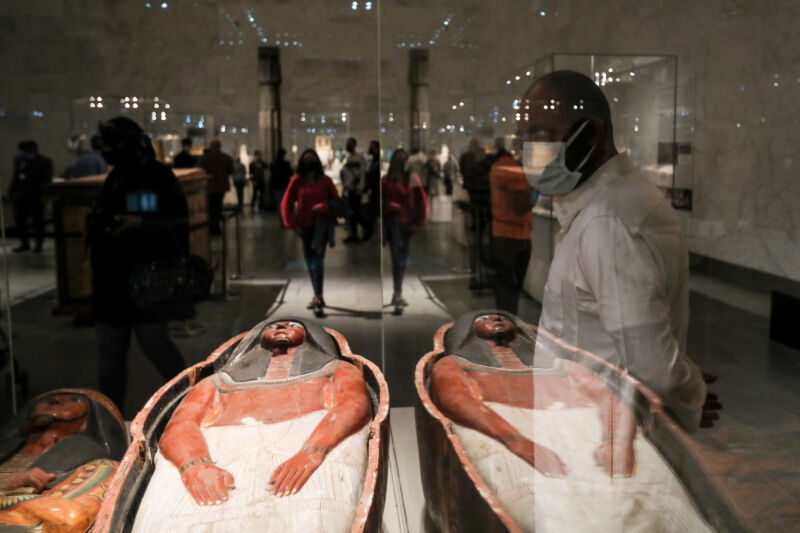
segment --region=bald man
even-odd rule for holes
[[[600,356],[630,372],[659,395],[670,413],[689,432],[718,418],[716,401],[707,401],[707,390],[700,370],[685,354],[688,319],[688,252],[678,219],[659,191],[633,167],[629,154],[616,151],[608,102],[599,87],[590,78],[573,71],[556,71],[535,81],[521,102],[519,128],[525,174],[531,186],[542,194],[553,196],[554,213],[561,225],[545,289],[540,326],[573,345]]]

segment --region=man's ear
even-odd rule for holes
[[[589,144],[594,146],[602,144],[604,142],[606,135],[606,127],[605,123],[601,118],[595,117],[588,117],[588,123],[585,129],[589,130]]]

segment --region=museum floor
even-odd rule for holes
[[[415,363],[432,347],[432,338],[438,327],[467,310],[493,307],[493,295],[487,291],[477,293],[469,290],[463,249],[453,241],[450,224],[430,224],[415,234],[403,293],[410,305],[402,316],[394,316],[387,305],[391,296],[391,275],[387,249],[381,250],[376,237],[372,242],[349,245],[341,244],[345,232],[338,229],[336,247],[328,250],[324,296],[329,307],[323,323],[345,334],[354,353],[364,355],[380,365],[389,382],[393,408],[391,419],[393,433],[392,470],[385,517],[386,531],[421,531],[423,497],[419,480],[413,410],[413,371]],[[800,353],[768,340],[768,295],[725,284],[716,280],[692,276],[691,317],[688,354],[705,370],[720,376],[713,388],[723,402],[722,420],[712,429],[699,431],[696,436],[702,443],[756,460],[768,460],[781,466],[755,478],[767,491],[779,491],[800,504],[800,451],[795,444],[800,438],[800,386]],[[175,338],[188,364],[203,360],[215,346],[268,316],[312,316],[305,306],[312,295],[299,242],[294,233],[279,228],[276,214],[246,212],[241,228],[242,274],[230,283],[228,297],[219,296],[199,306],[197,319],[205,328],[203,335]],[[60,386],[96,388],[94,329],[75,326],[72,318],[51,316],[55,300],[53,248],[50,242],[42,255],[8,255],[16,358],[27,377],[27,397]],[[129,383],[124,415],[129,420],[161,384],[161,379],[133,341],[129,361]],[[534,300],[522,298],[519,315],[536,324],[540,307]],[[229,245],[234,248],[233,227],[229,227]],[[212,244],[218,253],[222,246],[219,237]],[[234,272],[236,262],[232,253],[228,263]]]

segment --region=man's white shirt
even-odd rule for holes
[[[635,171],[627,153],[621,153],[609,160],[578,188],[553,202],[555,215],[561,225],[545,289],[540,326],[569,344],[597,355],[627,371],[659,395],[685,429],[692,431],[698,427],[706,391],[700,370],[685,354],[688,325],[688,252],[680,224],[667,201],[645,177]]]

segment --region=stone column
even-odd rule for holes
[[[259,46],[258,53],[259,112],[259,146],[263,149],[265,161],[272,161],[277,151],[282,145],[280,91],[281,80],[280,51],[277,46]]]
[[[409,82],[411,91],[410,114],[411,123],[410,128],[411,136],[409,149],[427,150],[428,131],[430,127],[430,113],[428,93],[429,77],[429,51],[425,49],[411,49],[409,56]]]

